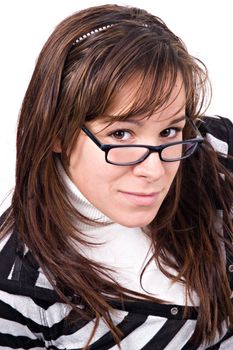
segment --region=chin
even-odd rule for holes
[[[123,226],[130,228],[145,227],[151,223],[154,219],[157,213],[157,212],[153,215],[151,215],[147,217],[144,214],[144,217],[140,218],[135,215],[134,217],[130,216],[126,219],[116,220],[114,221],[116,222]],[[126,217],[126,214],[125,215]]]
[[[142,227],[140,228],[148,226],[151,222],[153,220],[151,220],[148,222],[143,221],[145,222],[134,223],[136,224],[132,223],[120,223],[121,225],[129,228],[137,228]]]

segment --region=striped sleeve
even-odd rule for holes
[[[43,331],[44,327],[42,324],[42,319],[41,315],[39,308],[35,306],[31,298],[23,296],[14,295],[0,290],[0,348],[5,347],[3,348],[16,349],[45,349],[45,344],[43,336]]]

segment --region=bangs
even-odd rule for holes
[[[178,58],[177,54],[174,49],[164,42],[152,42],[150,34],[149,40],[141,39],[141,46],[137,41],[133,42],[127,38],[123,38],[127,43],[131,42],[130,47],[125,47],[124,42],[118,44],[107,58],[101,68],[104,73],[100,74],[94,85],[96,91],[93,92],[92,99],[96,104],[91,104],[87,120],[102,118],[111,121],[122,120],[134,116],[148,117],[157,111],[167,107],[167,103],[176,84],[178,75],[180,72]],[[116,100],[119,99],[119,94],[124,88],[129,85],[133,86],[127,98],[128,103],[121,107],[116,105]],[[117,113],[108,113],[114,106],[117,108]],[[119,49],[120,54],[116,54]]]
[[[181,89],[181,87],[173,99],[170,98],[173,90],[177,83],[178,71],[163,71],[159,78],[155,73],[155,71],[142,71],[140,72],[136,72],[130,76],[125,81],[120,83],[120,88],[113,93],[106,109],[103,114],[101,114],[96,118],[101,118],[107,121],[112,122],[123,120],[132,117],[148,118],[157,112],[167,108],[177,97]],[[127,89],[127,95],[123,95],[123,94]],[[174,111],[174,114],[178,113],[180,111]],[[121,94],[122,96],[122,101],[120,101]],[[179,109],[181,110],[183,106]]]

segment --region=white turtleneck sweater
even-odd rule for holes
[[[95,226],[79,222],[77,222],[77,229],[86,234],[88,241],[99,244],[94,246],[78,246],[78,248],[84,256],[113,270],[111,273],[113,278],[123,286],[132,290],[147,294],[151,294],[158,298],[165,300],[171,303],[185,305],[185,297],[184,286],[180,283],[172,283],[159,269],[154,260],[149,264],[144,273],[142,279],[142,287],[140,284],[140,277],[142,270],[146,263],[152,255],[152,251],[150,239],[146,235],[140,227],[129,228],[114,222],[91,204],[67,175],[62,165],[58,163],[59,172],[67,189],[70,200],[76,209],[82,214],[90,219],[103,223],[103,226]],[[194,292],[191,300],[187,300],[189,305],[198,305],[198,298]],[[174,270],[169,268],[169,271],[175,274]]]

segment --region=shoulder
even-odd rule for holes
[[[16,230],[13,230],[0,239],[0,290],[15,295],[27,296],[33,298],[38,298],[45,301],[54,302],[59,300],[54,290],[49,282],[40,266],[33,255],[24,243],[22,243]],[[4,219],[1,216],[0,221]]]
[[[224,117],[218,116],[207,116],[203,117],[199,127],[200,130],[203,135],[209,137],[211,135],[220,141],[224,142],[227,146],[232,148],[233,138],[233,124],[231,120]]]
[[[233,132],[233,125],[232,121],[228,118],[221,116],[217,115],[214,115],[210,116],[204,116],[200,119],[202,120],[209,131],[218,132],[220,136],[222,132],[224,135],[227,129],[228,130],[231,132]]]
[[[207,116],[203,117],[201,122],[199,126],[199,129],[201,133],[212,146],[219,155],[221,162],[231,171],[233,171],[233,159],[227,156],[233,156],[233,124],[231,120],[227,118],[216,115],[217,116]]]
[[[4,334],[3,339],[0,335],[0,347],[8,345],[7,348],[38,349],[44,349],[46,344],[51,345],[50,336],[50,331],[58,337],[66,322],[66,318],[70,311],[70,307],[61,302],[49,282],[33,255],[24,243],[20,241],[17,231],[13,230],[3,237],[0,241],[0,327]]]

